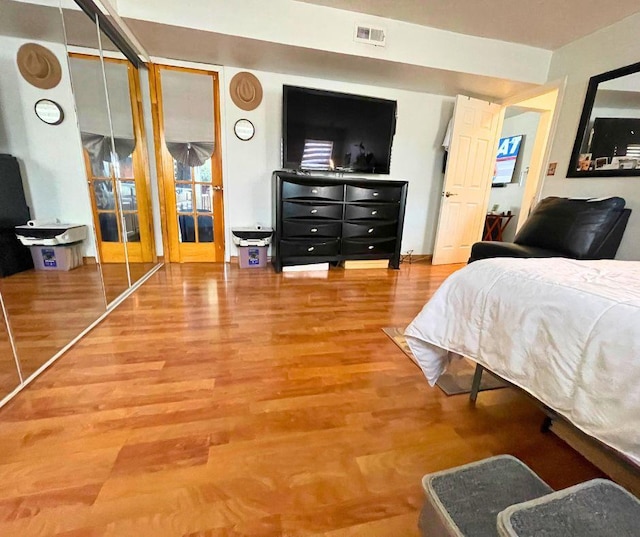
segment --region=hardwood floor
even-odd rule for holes
[[[564,487],[599,475],[598,471],[554,436],[538,433],[542,414],[523,396],[509,389],[481,393],[475,409],[465,396],[446,397],[438,388],[430,388],[419,370],[381,330],[385,326],[406,326],[447,275],[457,268],[402,264],[401,271],[375,270],[331,271],[326,278],[303,274],[275,274],[270,270],[241,270],[232,265],[167,265],[20,395],[0,411],[0,535],[89,537],[324,536],[414,536],[422,499],[421,475],[502,452],[519,456],[554,487]]]
[[[20,384],[20,380],[13,353],[7,327],[2,309],[0,306],[0,399],[8,394]]]
[[[71,271],[43,271],[29,270],[0,279],[0,293],[3,298],[21,366],[23,375],[25,379],[35,371],[106,311],[106,305],[98,267],[94,264],[81,266]],[[11,390],[5,390],[1,395],[5,395]]]

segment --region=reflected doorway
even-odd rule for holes
[[[110,115],[98,114],[100,94],[101,58],[90,55],[70,53],[70,62],[80,123],[86,172],[90,193],[101,263],[154,263],[155,259],[146,157],[142,123],[140,89],[137,69],[125,60],[104,57],[104,76],[106,80]]]

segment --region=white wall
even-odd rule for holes
[[[489,211],[497,204],[500,212],[511,211],[514,216],[503,233],[503,241],[512,242],[515,236],[517,223],[526,183],[526,175],[522,175],[526,170],[530,163],[540,117],[540,112],[527,112],[505,119],[500,137],[506,137],[524,134],[520,157],[514,170],[513,182],[504,187],[492,188],[488,206]]]
[[[224,179],[228,252],[237,255],[230,236],[230,228],[257,224],[272,226],[272,208],[271,173],[281,168],[282,84],[310,87],[398,100],[398,117],[396,134],[394,140],[390,175],[377,177],[407,180],[409,184],[402,248],[402,252],[412,249],[417,254],[432,254],[443,178],[441,145],[447,123],[452,114],[454,99],[446,97],[407,91],[257,71],[253,71],[263,86],[264,95],[262,104],[254,111],[246,112],[239,109],[232,102],[227,89],[223,97],[225,117]],[[252,121],[257,129],[253,140],[245,142],[238,140],[233,133],[233,125],[241,117]],[[224,68],[227,83],[240,70],[235,68]]]
[[[0,126],[0,152],[13,154],[20,161],[27,200],[31,209],[32,218],[43,219],[58,219],[64,222],[89,225],[90,237],[84,241],[84,256],[95,256],[92,214],[82,154],[82,149],[74,103],[66,61],[66,53],[64,45],[56,43],[39,42],[56,54],[62,66],[62,79],[59,85],[49,90],[41,90],[31,85],[23,79],[18,70],[15,58],[19,47],[27,41],[22,39],[0,36]],[[48,125],[37,118],[33,110],[35,103],[44,97],[56,101],[64,111],[65,117],[62,124],[55,126]]]
[[[640,31],[640,14],[636,14],[622,21],[563,47],[553,54],[548,80],[557,80],[567,76],[567,83],[555,136],[550,155],[550,162],[558,162],[557,175],[546,178],[542,191],[542,195],[574,196],[579,197],[616,195],[625,198],[628,206],[633,209],[617,258],[640,260],[640,178],[601,178],[567,179],[566,175],[590,76],[640,61],[638,45],[638,35]]]
[[[436,68],[533,83],[545,83],[551,51],[518,44],[466,35],[378,17],[290,0],[192,0],[188,3],[171,0],[118,0],[117,9],[121,17],[137,19],[300,47],[363,57],[384,59],[405,64]],[[354,42],[353,35],[355,23],[383,26],[386,30],[387,46],[383,48]]]

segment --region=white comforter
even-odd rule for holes
[[[622,261],[578,261],[558,258],[548,259],[519,259],[501,258],[475,262],[450,276],[405,331],[407,342],[432,386],[445,370],[453,353],[468,357],[522,388],[565,417],[580,429],[621,452],[640,465],[640,262]]]

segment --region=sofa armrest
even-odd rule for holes
[[[483,259],[499,257],[527,258],[564,257],[568,257],[561,253],[537,247],[517,244],[494,241],[484,241],[475,243],[472,247],[468,263]]]

